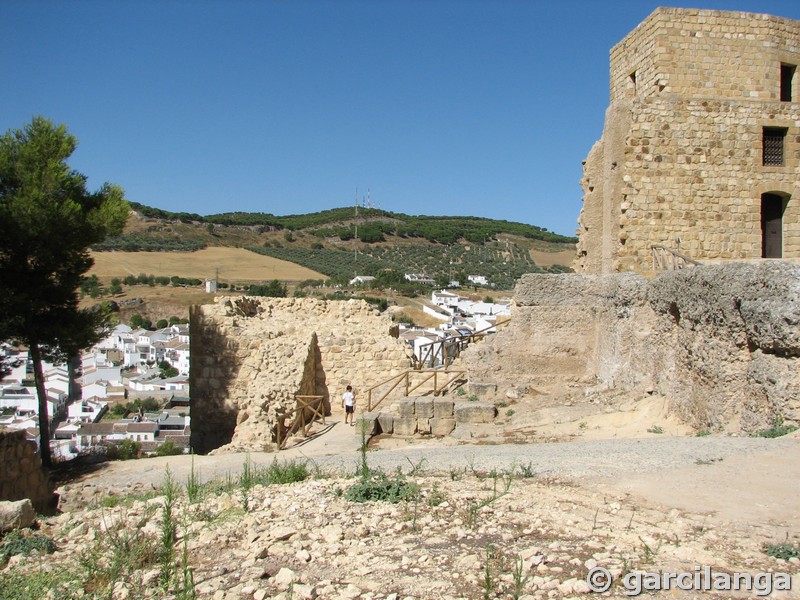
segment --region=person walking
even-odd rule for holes
[[[345,392],[342,396],[342,405],[345,410],[345,424],[348,424],[348,416],[350,425],[354,427],[354,416],[356,400],[355,399],[355,394],[351,385],[348,385]]]

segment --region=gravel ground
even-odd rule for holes
[[[595,440],[534,444],[434,446],[371,451],[368,455],[369,466],[392,470],[400,467],[406,472],[415,465],[428,472],[444,472],[454,469],[473,468],[479,471],[529,466],[538,474],[571,478],[600,477],[614,478],[629,473],[657,472],[730,457],[792,447],[798,443],[792,439],[735,438],[723,437],[670,437],[626,440]],[[320,466],[349,470],[357,464],[358,455],[311,457]]]
[[[443,473],[464,469],[488,472],[493,469],[528,468],[538,475],[580,479],[613,479],[628,474],[658,473],[705,462],[714,462],[734,456],[744,456],[796,447],[799,438],[772,439],[719,437],[675,437],[609,440],[583,440],[555,443],[484,445],[414,445],[400,448],[370,450],[367,461],[371,467],[391,471],[400,468],[406,473],[414,467],[428,473]],[[351,440],[348,447],[326,448],[302,447],[279,453],[222,454],[211,456],[177,456],[105,463],[94,472],[85,474],[77,484],[109,489],[131,488],[140,485],[157,487],[163,483],[167,468],[176,481],[184,482],[194,466],[195,474],[204,481],[238,475],[248,458],[253,465],[267,466],[274,460],[308,459],[321,468],[346,473],[353,473],[361,457]]]

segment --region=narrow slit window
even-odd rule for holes
[[[629,87],[632,93],[632,96],[636,97],[636,91],[637,75],[636,71],[633,71],[629,76]]]
[[[792,102],[792,84],[796,68],[797,67],[793,65],[781,64],[780,91],[780,100],[786,102]]]
[[[765,127],[763,130],[762,140],[763,146],[763,166],[784,166],[784,147],[787,128],[775,128]]]

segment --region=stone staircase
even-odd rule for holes
[[[421,396],[403,398],[394,402],[384,411],[362,413],[359,419],[365,422],[368,435],[384,434],[403,437],[424,436],[468,438],[481,429],[493,423],[497,415],[497,408],[491,403],[446,397]]]

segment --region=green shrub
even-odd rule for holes
[[[275,459],[264,472],[266,482],[270,484],[285,484],[298,482],[306,480],[309,476],[308,467],[306,461],[291,461],[279,462]]]
[[[158,456],[167,456],[180,455],[184,453],[184,449],[182,447],[175,445],[173,441],[168,440],[163,443],[157,446],[154,453]]]
[[[38,564],[35,568],[20,569],[16,568],[0,571],[0,600],[27,600],[45,598],[52,598],[61,599],[86,597],[80,579],[80,574],[68,568],[48,569]]]
[[[777,544],[765,544],[763,548],[766,554],[779,559],[788,560],[792,558],[800,558],[800,544],[791,544],[787,542]]]
[[[141,448],[141,443],[127,439],[111,443],[106,446],[107,451],[106,455],[109,460],[128,460],[138,458]]]
[[[778,417],[773,420],[772,427],[757,432],[753,434],[754,437],[773,438],[781,437],[797,430],[797,426],[791,425],[785,425],[782,418]]]
[[[12,530],[3,537],[0,543],[0,562],[6,562],[9,557],[17,555],[28,555],[35,551],[41,554],[49,554],[55,552],[56,548],[55,544],[52,538],[39,534],[24,535],[20,530]]]
[[[346,499],[355,502],[363,502],[378,501],[395,503],[417,499],[421,489],[416,484],[407,481],[403,475],[399,473],[391,478],[381,471],[370,470],[369,475],[361,478],[345,490],[344,494]]]

